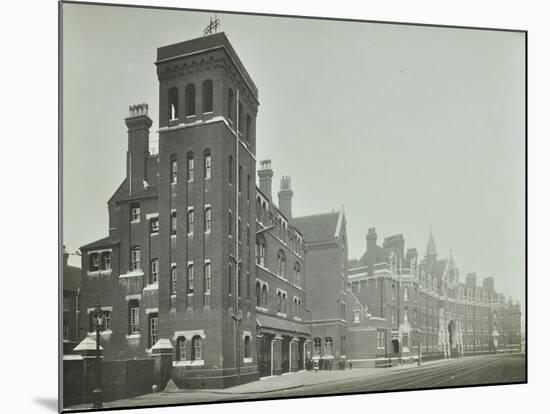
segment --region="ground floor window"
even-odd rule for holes
[[[249,358],[251,357],[250,346],[250,336],[245,336],[244,341],[244,358]]]
[[[199,335],[195,335],[192,339],[192,349],[191,360],[202,360],[202,339]]]
[[[313,345],[313,351],[314,355],[318,356],[321,352],[321,338],[314,338]]]
[[[179,361],[184,361],[187,359],[186,346],[186,338],[184,337],[178,337],[177,341],[176,352],[176,359]]]
[[[158,338],[159,327],[158,322],[158,314],[156,313],[152,313],[149,317],[149,347],[151,347],[157,342]]]
[[[325,337],[325,355],[329,356],[332,355],[333,355],[333,346],[332,348],[333,342],[331,337],[327,337],[326,339]]]

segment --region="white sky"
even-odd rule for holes
[[[351,257],[358,257],[365,251],[365,236],[369,226],[377,229],[380,241],[391,234],[403,233],[408,247],[416,247],[423,256],[431,225],[439,253],[444,257],[451,247],[463,280],[467,272],[477,271],[478,277],[493,276],[498,290],[522,300],[524,296],[525,258],[524,36],[518,33],[232,15],[220,15],[223,28],[259,89],[260,107],[257,122],[257,159],[272,159],[275,195],[281,175],[292,175],[295,215],[314,214],[345,206]],[[158,83],[154,64],[157,47],[200,36],[209,16],[202,13],[75,5],[65,5],[64,16],[64,241],[70,251],[108,234],[107,200],[124,178],[127,140],[124,118],[130,104],[148,102],[154,130],[158,127]]]

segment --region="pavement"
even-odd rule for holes
[[[386,368],[357,368],[342,370],[322,371],[300,371],[295,373],[276,376],[266,377],[256,381],[223,389],[178,390],[148,394],[126,399],[104,403],[106,408],[165,405],[257,398],[267,398],[260,394],[268,396],[277,395],[283,393],[299,393],[303,392],[300,388],[311,390],[318,388],[329,390],[349,386],[354,388],[355,384],[384,382],[383,378],[388,377],[386,381],[391,384],[395,375],[401,376],[400,371],[409,377],[419,375],[426,375],[429,371],[453,369],[453,365],[467,364],[473,366],[480,363],[483,357],[467,356],[459,359],[443,359],[425,362],[419,366],[415,363]],[[71,410],[85,410],[90,409],[90,405],[79,405],[67,408]],[[386,384],[387,389],[393,388]],[[416,380],[412,382],[419,384]],[[441,368],[436,367],[441,364]]]

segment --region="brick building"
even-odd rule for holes
[[[448,258],[438,259],[434,237],[430,234],[425,256],[420,262],[415,248],[405,250],[405,241],[403,235],[396,235],[385,238],[381,247],[377,243],[377,233],[372,227],[368,232],[366,253],[358,260],[351,260],[349,264],[348,277],[352,297],[348,333],[351,344],[350,358],[360,364],[386,366],[388,359],[416,359],[420,355],[422,359],[453,357],[476,353],[519,350],[521,339],[521,314],[519,303],[505,302],[504,296],[495,292],[493,278],[485,278],[481,286],[477,285],[476,273],[467,274],[465,282],[460,282],[459,271],[450,252]]]
[[[68,264],[69,253],[66,252],[64,246],[63,257],[63,302],[62,306],[63,318],[62,334],[63,346],[63,353],[68,355],[77,344],[80,337],[79,330],[79,303],[81,283],[81,269],[77,267]]]
[[[321,365],[329,367],[346,360],[347,348],[347,268],[348,251],[345,214],[342,207],[341,211],[295,218],[291,222],[304,234],[306,267],[306,291],[309,309],[312,315],[311,328],[312,347],[310,357],[314,360],[320,360]]]
[[[256,116],[259,104],[257,88],[224,34],[220,33],[159,48],[156,61],[160,98],[158,154],[149,152],[149,132],[152,124],[146,104],[134,105],[125,121],[128,128],[127,175],[108,202],[109,218],[109,236],[82,247],[83,291],[82,311],[88,331],[93,332],[89,316],[95,304],[100,301],[107,316],[101,339],[106,359],[146,358],[157,355],[170,356],[173,363],[168,376],[181,388],[224,387],[257,379],[259,375],[270,375],[302,369],[309,328],[302,323],[305,318],[303,236],[289,223],[291,191],[289,177],[280,193],[280,211],[271,198],[271,170],[269,161],[262,162],[259,174],[260,188],[256,188]]]

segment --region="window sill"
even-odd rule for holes
[[[93,277],[96,276],[110,276],[112,273],[112,269],[107,269],[109,270],[101,270],[87,271],[87,276]]]
[[[140,223],[140,220],[133,220],[129,222],[132,224]]]
[[[172,365],[174,366],[172,367],[189,366],[204,366],[204,360],[186,360],[182,361],[173,361]]]
[[[251,363],[253,362],[253,358],[251,357],[247,358],[243,358],[243,363]]]
[[[137,339],[141,338],[141,333],[131,333],[133,334],[128,334],[126,335],[126,339]]]

